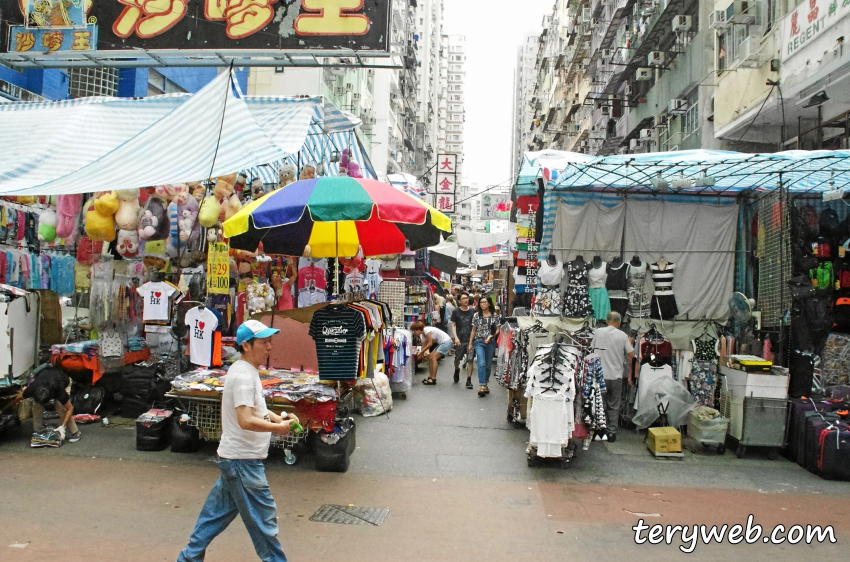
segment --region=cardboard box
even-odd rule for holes
[[[673,427],[657,427],[648,429],[648,435],[647,442],[649,449],[655,453],[674,453],[682,451],[681,442],[681,434]]]

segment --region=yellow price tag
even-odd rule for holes
[[[228,294],[230,289],[230,267],[229,244],[222,242],[213,242],[209,244],[207,264],[207,292],[214,294]]]

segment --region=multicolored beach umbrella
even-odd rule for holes
[[[232,248],[255,252],[261,242],[264,251],[269,254],[303,255],[309,245],[308,256],[318,257],[355,256],[360,246],[366,256],[404,252],[407,241],[413,250],[440,244],[443,234],[451,232],[451,219],[424,202],[384,182],[343,176],[301,180],[275,191],[249,204],[223,224],[223,228]]]

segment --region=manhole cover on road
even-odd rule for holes
[[[310,518],[311,521],[320,522],[325,522],[348,525],[379,526],[384,522],[389,512],[389,508],[377,508],[334,505],[327,504],[321,506]]]

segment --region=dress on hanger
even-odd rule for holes
[[[676,267],[674,263],[669,263],[669,261],[663,269],[658,262],[650,264],[652,277],[655,287],[655,291],[651,300],[650,313],[650,317],[654,319],[667,320],[672,320],[679,314],[675,296],[672,287]]]
[[[588,270],[589,286],[589,294],[593,310],[594,317],[598,320],[604,320],[611,309],[610,301],[608,291],[606,287],[607,274],[606,269],[607,263],[603,261],[599,268],[592,267]]]
[[[588,271],[583,263],[569,262],[567,265],[567,273],[569,276],[569,281],[564,297],[564,316],[571,317],[584,317],[593,313],[593,309],[588,292]]]
[[[644,318],[649,316],[650,308],[650,300],[645,287],[646,281],[646,263],[642,262],[636,266],[628,263],[628,312],[631,317],[638,318]]]
[[[623,318],[628,310],[629,300],[627,291],[628,289],[628,271],[629,267],[626,262],[622,262],[619,267],[614,267],[610,262],[607,267],[607,277],[605,285],[608,291],[611,310],[618,312]]]

